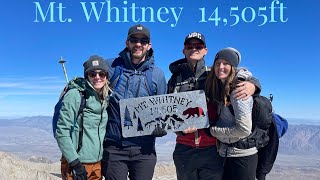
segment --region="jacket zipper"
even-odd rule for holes
[[[98,130],[99,144],[99,151],[98,158],[99,160],[100,154],[101,145],[100,132],[100,127],[102,120],[103,116],[103,112],[105,100],[101,103],[101,111],[100,115],[101,115],[100,117],[100,121],[98,126]]]

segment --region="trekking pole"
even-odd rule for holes
[[[62,67],[64,74],[67,84],[68,84],[69,81],[68,78],[65,66],[64,64],[66,61],[62,59],[64,58],[60,57],[60,61],[59,62],[62,66]]]

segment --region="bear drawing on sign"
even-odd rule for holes
[[[203,109],[200,107],[197,107],[193,108],[189,108],[184,111],[183,110],[183,115],[187,115],[186,119],[189,119],[191,117],[195,117],[196,114],[198,118],[199,117],[201,116],[199,115],[205,116]]]

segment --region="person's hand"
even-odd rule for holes
[[[75,160],[70,163],[69,164],[72,170],[72,172],[73,180],[87,180],[87,173],[85,168],[81,162],[80,163],[79,159],[77,159]]]
[[[186,134],[195,132],[196,130],[197,132],[197,128],[193,127],[188,127],[188,128],[182,131],[182,132]]]
[[[250,82],[244,81],[239,83],[238,83],[235,90],[234,91],[234,97],[239,100],[241,99],[243,100],[247,100],[249,96],[253,95],[255,91],[255,85]]]
[[[153,136],[158,137],[162,137],[168,134],[167,133],[164,129],[161,128],[159,124],[157,124],[157,125],[153,132],[152,133]]]

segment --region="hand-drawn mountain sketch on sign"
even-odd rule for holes
[[[199,129],[209,127],[207,112],[206,99],[203,91],[197,90],[198,91],[193,91],[178,93],[145,97],[126,99],[120,100],[120,111],[122,130],[123,137],[130,137],[148,135],[152,134],[153,130],[158,126],[167,131],[181,131],[193,126]]]

